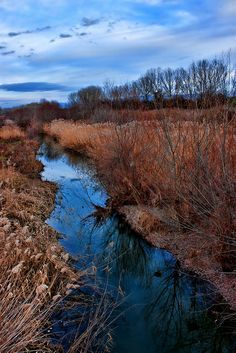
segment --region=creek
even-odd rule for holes
[[[66,151],[53,141],[44,139],[38,153],[38,158],[44,165],[42,179],[55,183],[58,187],[54,210],[46,222],[62,235],[60,243],[71,256],[81,259],[74,263],[78,270],[91,267],[96,268],[96,283],[121,300],[116,312],[118,319],[112,325],[112,353],[233,353],[230,331],[216,321],[209,311],[217,300],[217,295],[211,286],[196,276],[182,272],[177,262],[172,254],[164,250],[151,247],[127,226],[117,214],[107,217],[103,222],[98,222],[93,214],[97,206],[104,207],[109,196],[101,182],[96,178],[96,172],[87,159],[75,153]]]

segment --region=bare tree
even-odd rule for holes
[[[69,107],[74,107],[78,105],[79,103],[79,93],[77,92],[72,92],[74,93],[69,94],[68,99],[68,103]]]
[[[175,93],[175,88],[176,84],[175,79],[175,71],[170,68],[166,68],[168,69],[163,70],[161,74],[161,78],[162,88],[165,96],[169,98],[171,98]]]
[[[101,101],[103,97],[103,92],[101,87],[97,86],[88,86],[88,87],[80,89],[78,92],[79,102],[82,105],[88,105],[93,106],[95,105]]]

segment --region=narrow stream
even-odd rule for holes
[[[100,284],[125,295],[119,307],[119,318],[113,328],[113,344],[112,353],[233,353],[233,340],[228,329],[220,325],[209,314],[209,309],[214,303],[216,296],[213,289],[203,281],[180,271],[174,257],[169,252],[150,247],[133,232],[115,215],[98,224],[95,218],[91,215],[95,209],[95,205],[104,206],[108,197],[104,188],[96,178],[94,170],[86,160],[79,155],[66,152],[56,143],[45,139],[38,153],[38,158],[44,165],[42,176],[43,180],[52,181],[58,185],[55,208],[47,222],[63,236],[60,242],[67,252],[76,257],[83,257],[83,266],[94,266],[97,270],[96,276]],[[76,266],[81,267],[81,261]]]

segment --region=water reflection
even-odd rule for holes
[[[158,352],[165,353],[233,353],[233,340],[223,327],[217,327],[217,323],[208,315],[207,309],[215,302],[215,291],[199,279],[181,272],[177,263],[173,256],[167,251],[151,248],[122,222],[119,217],[115,215],[107,219],[103,223],[99,223],[91,215],[95,209],[95,205],[104,206],[108,197],[104,188],[96,178],[96,174],[86,159],[78,155],[64,151],[56,144],[48,141],[43,143],[39,153],[39,158],[45,166],[42,177],[58,184],[58,189],[55,208],[48,222],[52,226],[65,237],[60,241],[67,251],[83,260],[76,263],[77,267],[93,266],[97,268],[96,280],[99,286],[108,286],[111,293],[116,296],[118,292],[125,295],[125,300],[119,309],[120,317],[114,330],[114,342],[113,353],[154,353]]]

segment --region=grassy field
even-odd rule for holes
[[[200,273],[212,281],[232,305],[236,306],[235,290],[236,280],[235,275],[236,259],[236,155],[235,112],[221,107],[207,110],[195,110],[185,111],[176,109],[158,111],[155,120],[153,111],[150,119],[140,113],[137,120],[133,119],[122,123],[85,123],[57,120],[45,125],[44,130],[47,134],[56,138],[62,146],[87,154],[95,161],[99,175],[105,184],[111,197],[109,205],[124,214],[131,225],[142,234],[152,244],[170,249],[180,258],[185,266]]]

